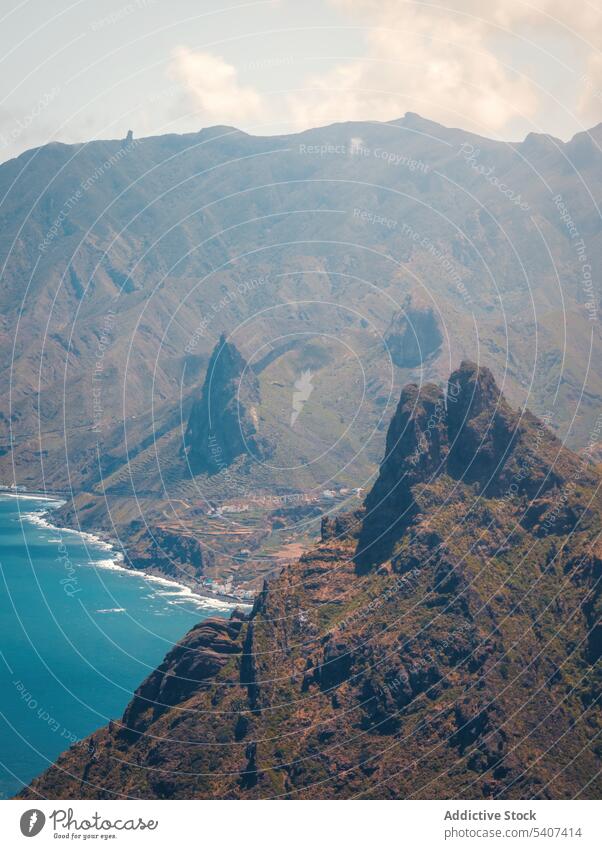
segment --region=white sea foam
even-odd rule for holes
[[[44,517],[47,511],[45,510],[20,513],[19,519],[22,521],[28,522],[42,528],[49,530],[57,530],[57,527],[53,525]]]
[[[53,502],[58,506],[64,505],[65,501],[54,496],[50,496],[42,494],[28,493],[30,494],[22,493],[17,493],[6,490],[0,490],[0,498],[9,498],[24,499],[36,501],[42,501]]]
[[[117,571],[132,574],[132,570],[128,569],[119,564],[123,562],[123,555],[119,552],[115,552],[114,557],[95,560],[89,560],[86,565],[105,570]]]
[[[177,604],[190,603],[202,609],[230,610],[236,607],[251,607],[241,602],[229,602],[209,597],[202,596],[194,593],[192,589],[175,581],[152,575],[145,575],[147,580],[157,584],[172,588],[164,591],[156,591],[155,597],[169,597],[168,604]]]
[[[96,613],[102,614],[111,613],[121,613],[126,612],[126,608],[109,608],[107,609],[100,609],[96,610]]]
[[[229,610],[239,607],[251,607],[251,605],[240,602],[229,602],[197,594],[190,588],[173,580],[125,567],[114,560],[89,561],[91,566],[119,571],[129,576],[137,576],[149,582],[170,588],[164,591],[156,591],[148,597],[158,597],[162,596],[179,597],[183,600],[178,603],[187,601],[202,609]],[[119,552],[115,552],[118,561],[123,561],[123,555]]]
[[[47,507],[40,510],[19,514],[21,521],[27,521],[39,527],[58,531],[61,535],[65,534],[74,535],[98,549],[112,553],[111,557],[97,560],[90,560],[87,565],[96,568],[122,572],[127,575],[141,577],[146,581],[158,584],[172,589],[164,593],[157,592],[156,595],[180,596],[182,600],[180,604],[186,601],[201,609],[228,611],[237,607],[250,608],[251,605],[241,602],[230,602],[200,595],[187,586],[171,579],[161,577],[138,570],[133,570],[123,565],[124,557],[121,551],[116,551],[113,544],[91,533],[58,526],[49,521],[47,517],[48,510],[66,503],[47,496],[42,496],[0,492],[0,498],[5,494],[9,497],[50,502]]]

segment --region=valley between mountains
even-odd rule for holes
[[[187,633],[138,687],[123,714],[72,747],[20,794],[22,798],[375,798],[586,798],[600,796],[600,651],[602,396],[599,270],[602,258],[602,124],[566,142],[535,132],[514,143],[491,140],[408,113],[398,120],[339,123],[289,135],[258,137],[221,125],[190,134],[45,145],[0,165],[0,485],[60,495],[65,503],[49,517],[56,524],[99,534],[123,553],[123,565],[185,584],[196,592],[238,604],[229,619],[206,619]]]
[[[0,165],[0,341],[2,410],[0,414],[0,483],[61,494],[67,502],[55,518],[57,523],[100,533],[123,549],[126,565],[176,579],[210,595],[214,587],[247,600],[261,589],[262,582],[319,538],[321,516],[358,509],[378,473],[387,428],[402,387],[408,382],[443,384],[459,361],[468,357],[490,368],[512,404],[538,413],[568,446],[580,452],[599,438],[596,422],[602,395],[596,270],[601,259],[600,197],[602,124],[565,142],[536,133],[517,143],[494,141],[408,113],[397,121],[341,123],[288,136],[254,137],[231,127],[214,127],[190,134],[42,146]],[[222,441],[209,450],[210,403],[224,405],[210,424]]]
[[[602,642],[600,582],[602,575],[600,476],[591,461],[565,448],[538,417],[509,405],[488,369],[465,360],[450,376],[445,391],[435,383],[405,385],[390,423],[380,470],[361,507],[322,521],[320,541],[262,588],[249,615],[235,611],[229,620],[207,620],[191,630],[139,687],[123,716],[74,746],[21,794],[21,798],[305,798],[468,798],[546,799],[595,798],[600,795],[600,657]]]

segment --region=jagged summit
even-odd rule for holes
[[[404,388],[387,434],[386,449],[378,477],[365,502],[366,514],[359,540],[356,560],[361,567],[381,562],[391,555],[401,530],[406,527],[419,510],[414,490],[417,485],[429,485],[438,477],[444,475],[459,480],[488,482],[496,460],[501,460],[509,447],[517,421],[500,393],[490,370],[465,360],[450,376],[446,393],[432,382],[421,386],[410,384]]]
[[[417,508],[412,489],[418,482],[426,482],[440,472],[449,450],[445,423],[446,409],[444,392],[434,384],[423,385],[409,384],[402,391],[399,403],[388,430],[385,453],[376,482],[365,500],[365,516],[359,537],[356,561],[360,569],[386,559],[403,529],[414,518]]]
[[[602,792],[595,745],[599,732],[599,673],[594,666],[602,651],[600,576],[602,572],[600,479],[595,470],[561,445],[538,418],[509,408],[489,370],[467,361],[451,374],[447,395],[435,384],[405,386],[390,427],[380,474],[361,511],[324,522],[322,542],[265,585],[249,617],[204,621],[177,644],[137,691],[123,717],[69,750],[21,795],[27,798],[354,798],[573,798]],[[471,448],[457,452],[454,446],[465,442]]]
[[[567,453],[540,420],[527,411],[521,416],[509,406],[489,369],[466,360],[450,375],[446,393],[435,384],[409,385],[403,389],[398,406],[388,431],[385,455],[376,481],[365,501],[365,510],[355,558],[361,572],[394,556],[400,537],[413,521],[427,510],[430,496],[441,486],[453,487],[457,494],[464,493],[464,497],[502,497],[507,493],[516,498],[527,497],[535,500],[530,515],[538,510],[534,507],[549,491],[559,487],[567,477]],[[593,482],[592,475],[585,469],[583,481]]]
[[[496,475],[500,475],[512,449],[513,443],[519,436],[519,417],[509,406],[500,391],[490,370],[469,361],[465,361],[451,374],[448,385],[447,423],[450,448],[448,471],[455,477],[472,482],[479,481],[483,487],[492,487]]]
[[[266,447],[257,433],[258,415],[257,410],[260,400],[259,381],[234,344],[228,341],[226,335],[222,334],[211,355],[200,397],[192,406],[184,439],[184,451],[192,474],[205,473],[214,474],[227,467],[238,457],[244,454],[263,455]]]
[[[503,398],[490,369],[484,366],[480,366],[470,360],[463,360],[458,369],[451,373],[448,383],[448,396],[454,409],[466,412],[470,411],[471,418],[487,409],[493,411],[494,406]],[[460,417],[456,416],[456,421]]]

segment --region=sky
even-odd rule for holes
[[[259,0],[255,2],[194,0],[0,0],[0,162],[54,139],[70,143],[99,138],[122,138],[130,128],[136,137],[174,132],[194,132],[211,125],[228,124],[258,135],[290,132],[344,120],[395,120],[410,111],[436,121],[500,139],[521,139],[529,132],[546,132],[565,140],[602,121],[602,1],[524,0],[432,0]]]

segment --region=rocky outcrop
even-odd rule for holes
[[[363,509],[350,513],[343,513],[332,517],[326,516],[322,516],[321,527],[321,541],[334,540],[340,537],[349,538],[353,536],[357,537],[361,531],[364,514],[364,510]]]
[[[21,796],[25,797],[252,798],[568,798],[598,796],[602,790],[596,744],[599,731],[600,653],[600,602],[602,507],[599,476],[590,464],[564,448],[535,416],[510,409],[489,371],[466,361],[450,377],[447,393],[435,385],[405,387],[390,427],[380,474],[360,511],[324,521],[321,542],[262,589],[248,618],[236,614],[230,622],[204,622],[177,645],[137,692],[120,723],[112,723],[66,753]]]
[[[211,356],[200,397],[192,406],[184,439],[184,452],[192,474],[202,473],[215,474],[228,467],[239,456],[249,454],[256,457],[268,456],[268,444],[258,433],[258,408],[260,401],[260,392],[258,379],[233,343],[227,341],[226,335],[222,335]]]
[[[169,528],[154,524],[150,525],[141,520],[136,520],[128,524],[126,531],[128,541],[125,553],[125,565],[139,571],[172,578],[198,590],[200,581],[207,569],[215,564],[215,556],[211,549],[202,545],[198,537],[184,528]]]
[[[434,384],[410,385],[405,388],[388,432],[385,454],[376,483],[365,501],[365,513],[359,538],[356,561],[360,570],[382,562],[393,556],[402,533],[427,506],[425,502],[425,487],[435,485],[437,480],[470,485],[472,492],[488,497],[529,498],[521,521],[532,528],[540,524],[553,507],[554,495],[571,474],[566,468],[566,452],[544,425],[527,412],[521,416],[509,406],[488,368],[465,361],[450,375],[446,394]],[[569,533],[581,512],[563,500],[554,526],[558,532]],[[583,460],[580,464],[580,479],[593,486],[593,469]]]
[[[167,710],[185,701],[206,682],[212,683],[218,673],[233,655],[240,654],[241,648],[237,640],[242,626],[242,620],[237,616],[229,621],[214,619],[205,620],[190,631],[167,655],[160,667],[147,678],[136,691],[124,714],[121,734],[126,739],[132,739]]]
[[[405,300],[401,310],[395,314],[385,334],[385,339],[391,358],[396,365],[403,368],[413,368],[421,365],[433,357],[440,349],[443,339],[439,321],[433,307],[415,296],[409,295]]]
[[[448,467],[452,476],[469,481],[480,481],[490,490],[496,476],[500,474],[512,451],[513,443],[520,438],[520,424],[518,415],[511,410],[497,386],[490,370],[465,361],[450,377],[448,385],[447,423],[450,452]]]
[[[443,391],[432,383],[420,388],[412,383],[403,390],[387,435],[385,456],[381,464],[379,475],[365,502],[366,513],[360,534],[356,559],[361,567],[378,562],[382,562],[391,556],[394,541],[400,537],[402,529],[410,523],[417,509],[413,493],[413,486],[441,472],[448,452],[446,425],[446,403]]]

